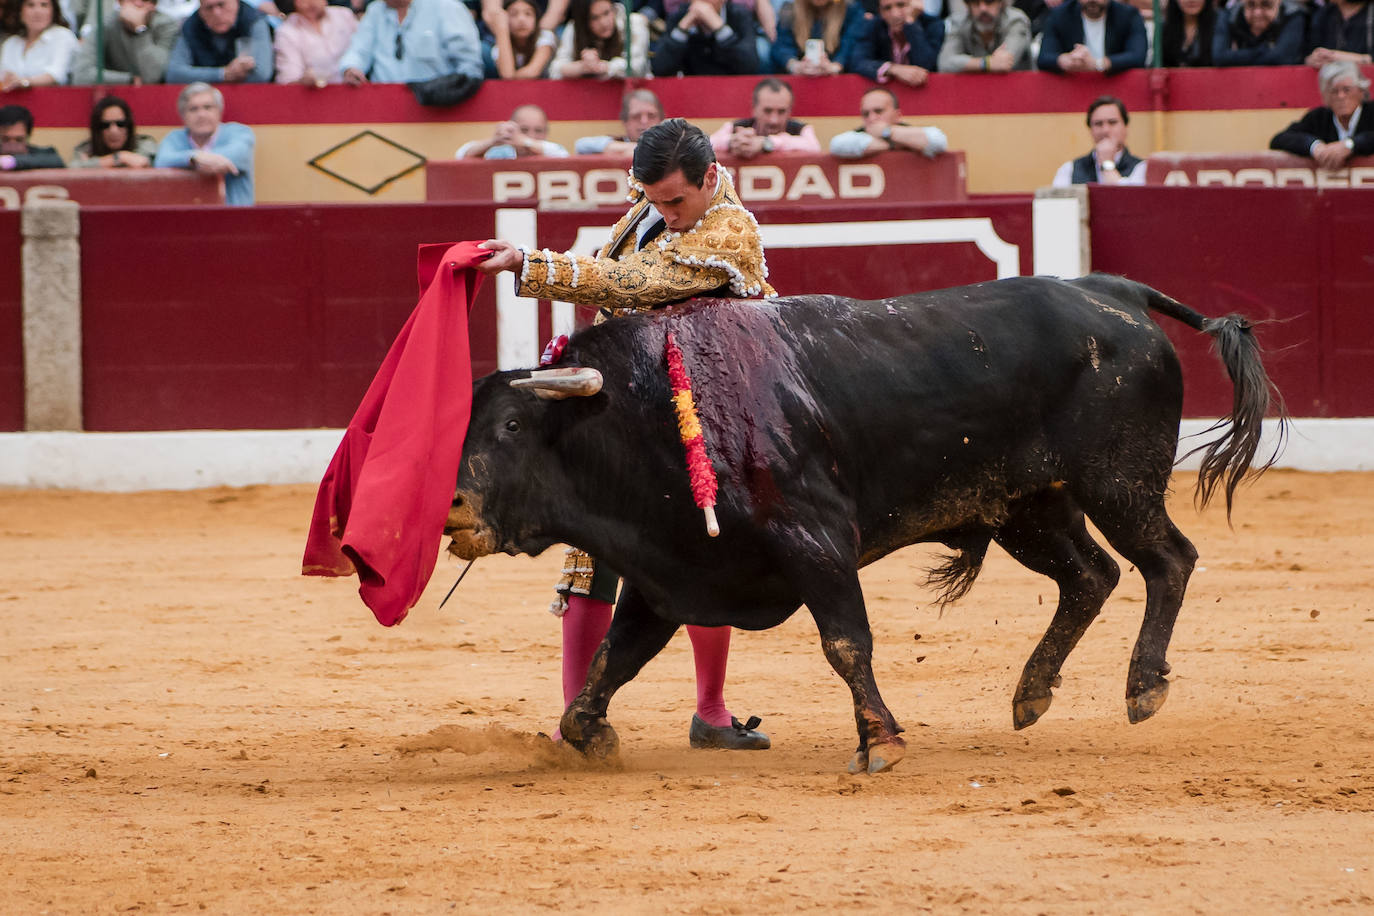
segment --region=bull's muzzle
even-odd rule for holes
[[[509,382],[511,387],[532,389],[537,396],[544,399],[563,399],[571,397],[587,397],[597,394],[601,389],[603,382],[602,374],[597,369],[586,367],[564,367],[533,370],[528,378],[514,379]]]
[[[465,560],[470,560],[496,552],[496,537],[490,527],[485,524],[480,511],[481,501],[479,496],[459,490],[456,494],[447,517],[444,532],[451,540],[447,550],[450,554]]]

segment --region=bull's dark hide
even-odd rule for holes
[[[868,303],[823,295],[758,301],[706,300],[603,324],[574,336],[559,365],[598,368],[605,384],[594,397],[544,401],[507,383],[525,372],[494,374],[478,382],[450,526],[454,552],[465,558],[496,551],[535,554],[558,542],[582,547],[624,573],[627,585],[585,690],[563,717],[564,738],[598,752],[615,748],[605,705],[683,623],[762,629],[778,624],[805,603],[818,625],[827,657],[853,690],[861,741],[854,765],[876,771],[896,763],[904,743],[872,680],[869,628],[856,570],[894,550],[921,541],[943,542],[955,553],[932,577],[946,600],[968,590],[992,541],[1061,586],[1056,618],[1027,664],[1013,702],[1016,726],[1032,724],[1048,707],[1060,666],[1117,581],[1119,568],[1086,532],[1085,515],[1147,579],[1147,609],[1126,685],[1128,712],[1134,722],[1155,712],[1167,691],[1165,652],[1196,552],[1165,514],[1164,499],[1177,445],[1183,386],[1177,354],[1148,311],[1158,311],[1212,336],[1237,388],[1232,424],[1205,455],[1199,490],[1204,500],[1220,485],[1229,500],[1253,458],[1271,392],[1247,321],[1235,316],[1213,321],[1150,289],[1113,276],[1068,282],[1026,277]],[[708,538],[690,493],[662,355],[670,329],[684,350],[719,487],[720,538]]]

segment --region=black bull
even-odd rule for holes
[[[1076,281],[1022,278],[871,302],[809,295],[765,301],[707,300],[603,324],[574,335],[559,365],[596,368],[605,381],[597,394],[575,397],[512,388],[528,371],[500,372],[478,380],[449,526],[450,551],[466,559],[499,551],[534,555],[559,542],[584,548],[626,577],[612,625],[560,727],[564,738],[587,753],[612,754],[619,742],[605,718],[609,701],[686,624],[761,629],[777,626],[805,603],[816,622],[827,659],[852,690],[860,744],[850,770],[889,768],[905,753],[901,729],[879,695],[871,664],[872,639],[857,570],[893,551],[916,542],[942,542],[954,553],[931,577],[946,602],[968,591],[992,541],[1060,587],[1055,616],[1026,664],[1013,699],[1014,725],[1029,726],[1049,708],[1062,664],[1117,584],[1120,568],[1086,531],[1085,516],[1144,577],[1148,599],[1125,686],[1129,720],[1139,723],[1159,709],[1168,691],[1166,651],[1197,552],[1166,514],[1165,497],[1176,453],[1184,383],[1175,350],[1148,313],[1152,309],[1213,337],[1235,387],[1230,425],[1204,452],[1198,494],[1204,504],[1220,484],[1228,504],[1255,456],[1271,389],[1246,319],[1210,319],[1151,289],[1116,277],[1096,275]],[[708,447],[719,481],[720,537],[708,537],[692,499],[664,361],[664,341],[670,330],[685,354]]]

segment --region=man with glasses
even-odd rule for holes
[[[948,31],[939,54],[938,64],[940,72],[983,73],[1004,73],[1031,69],[1031,23],[1026,14],[1005,0],[967,0],[968,14]]]
[[[250,4],[234,0],[201,0],[198,10],[183,23],[167,67],[167,83],[269,82],[272,76],[273,52],[270,30],[265,16]]]
[[[423,82],[437,77],[460,74],[477,84],[484,78],[480,42],[472,14],[460,0],[386,0],[369,4],[349,47],[340,61],[344,82],[351,85],[360,85],[368,82],[395,83]]]
[[[1340,60],[1325,64],[1319,72],[1319,86],[1325,105],[1311,110],[1271,140],[1270,148],[1313,159],[1320,168],[1330,170],[1342,169],[1351,157],[1374,155],[1374,103],[1368,101],[1369,81],[1362,77],[1359,67],[1354,61]]]

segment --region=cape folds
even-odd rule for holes
[[[472,378],[467,319],[482,278],[475,265],[491,255],[475,241],[449,245],[420,245],[417,265],[422,298],[393,343],[353,417],[319,487],[303,559],[303,575],[335,576],[360,575],[360,596],[382,625],[391,626],[400,622],[419,599],[434,568],[458,470],[471,407]]]

